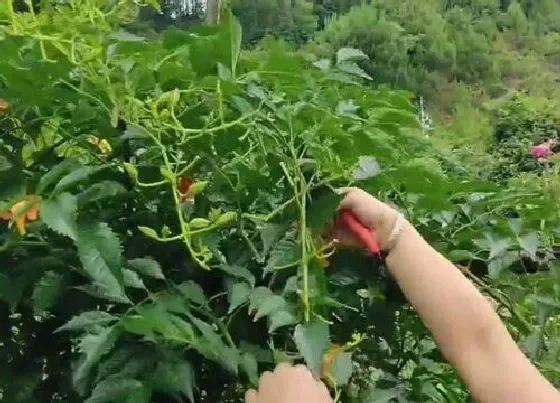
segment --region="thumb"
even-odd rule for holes
[[[245,403],[258,403],[258,396],[257,392],[253,389],[249,389],[245,394]]]

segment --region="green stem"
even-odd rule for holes
[[[304,318],[307,323],[310,319],[309,288],[308,269],[307,244],[307,233],[306,212],[307,190],[302,179],[301,187],[300,216],[300,228],[302,265],[303,287],[302,299],[304,307]]]

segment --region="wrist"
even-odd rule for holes
[[[402,229],[399,235],[388,250],[386,250],[386,259],[389,260],[394,257],[402,254],[407,248],[406,244],[412,239],[416,237],[420,237],[419,233],[418,233],[414,227],[409,221],[405,219],[403,223]]]

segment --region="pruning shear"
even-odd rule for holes
[[[381,257],[381,248],[375,233],[368,227],[360,221],[352,211],[348,210],[342,210],[338,213],[339,217],[339,222],[345,226],[365,247],[371,254],[377,257]]]

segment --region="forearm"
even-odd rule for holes
[[[411,225],[407,223],[399,240],[387,258],[387,266],[396,280],[409,301],[416,310],[432,333],[444,353],[450,360],[454,358],[455,350],[463,350],[465,346],[460,344],[469,343],[480,338],[480,333],[487,333],[492,326],[503,327],[498,318],[487,301],[478,291],[463,275],[458,269],[431,247],[427,243],[416,231]]]
[[[387,258],[387,265],[404,293],[431,332],[446,358],[459,372],[478,402],[523,402],[532,401],[528,394],[533,393],[541,396],[543,402],[554,401],[547,398],[558,398],[554,390],[530,363],[518,348],[488,301],[456,267],[426,243],[426,242],[408,222],[398,241]],[[524,379],[525,382],[511,382],[516,379]],[[530,383],[535,387],[526,387]],[[510,396],[505,401],[503,396]]]

